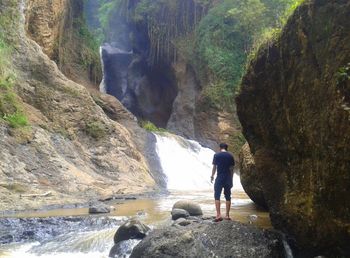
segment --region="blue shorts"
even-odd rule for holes
[[[220,200],[222,189],[224,189],[224,194],[226,201],[231,201],[231,196],[232,180],[225,180],[218,178],[216,178],[214,186],[214,196],[215,200]]]

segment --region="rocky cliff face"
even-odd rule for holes
[[[149,120],[158,126],[169,130],[184,137],[196,140],[208,147],[216,149],[219,142],[228,142],[230,146],[239,145],[233,140],[236,135],[240,133],[240,126],[238,120],[233,116],[234,111],[217,110],[203,100],[203,89],[210,85],[201,85],[194,68],[187,59],[180,54],[175,43],[181,38],[193,32],[197,24],[206,12],[206,7],[197,1],[165,1],[157,3],[153,8],[145,7],[145,11],[135,18],[133,14],[143,8],[137,8],[138,1],[131,2],[123,1],[129,4],[119,6],[123,11],[117,10],[109,22],[110,30],[107,36],[109,43],[103,46],[104,74],[105,89],[107,93],[117,97],[132,113],[140,119]],[[238,148],[232,150],[238,154]]]
[[[27,4],[26,11],[26,30],[31,38],[35,41],[43,48],[43,52],[53,59],[57,46],[57,44],[61,39],[68,10],[69,10],[68,6],[69,2],[68,0],[61,0],[47,1],[43,0],[39,1],[29,0],[25,3]]]
[[[112,100],[104,109],[114,114],[114,121],[110,120],[99,106],[94,101],[84,87],[66,78],[36,43],[25,36],[24,19],[20,11],[23,7],[19,1],[1,0],[0,5],[0,15],[3,19],[12,17],[12,27],[1,27],[1,32],[6,41],[15,46],[13,53],[14,71],[16,75],[15,89],[23,106],[23,111],[29,119],[30,126],[22,128],[10,128],[4,121],[0,119],[0,147],[1,151],[0,160],[0,209],[19,209],[40,207],[47,204],[55,204],[84,202],[104,196],[131,192],[138,193],[153,190],[156,184],[150,173],[147,161],[137,148],[138,143],[130,131],[133,127],[138,128],[132,117],[117,101]],[[45,197],[31,198],[21,197],[21,194],[41,194],[50,191],[52,195]],[[121,124],[122,120],[126,120],[128,124],[128,129]],[[46,43],[48,54],[50,49],[50,44]],[[100,104],[107,103],[105,98]],[[61,5],[65,2],[56,1]]]
[[[326,1],[312,0],[298,8],[287,24],[278,40],[261,49],[243,79],[241,92],[237,99],[238,114],[251,149],[262,186],[264,196],[270,211],[273,225],[294,237],[298,247],[313,250],[315,254],[328,254],[348,256],[350,252],[348,244],[350,240],[350,173],[350,134],[349,91],[350,86],[348,68],[350,57],[350,2],[339,0]]]
[[[84,16],[84,2],[81,0],[55,0],[51,1],[43,0],[27,0],[25,11],[25,26],[27,35],[42,47],[44,53],[57,63],[58,67],[67,77],[76,82],[95,89],[101,80],[101,67],[97,43],[89,33]]]
[[[167,124],[167,129],[189,139],[194,139],[200,142],[201,144],[216,150],[220,142],[227,142],[234,153],[238,155],[238,150],[237,146],[241,146],[236,142],[232,141],[234,137],[232,137],[240,132],[240,126],[234,113],[235,112],[229,111],[219,110],[210,106],[203,99],[202,95],[203,87],[197,79],[196,74],[191,66],[183,60],[179,60],[172,65],[177,84],[178,93],[173,103],[171,115]]]

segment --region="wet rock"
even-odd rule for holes
[[[153,231],[136,246],[132,252],[131,257],[222,257],[241,257],[245,258],[278,257],[283,257],[283,245],[280,240],[280,235],[276,232],[265,230],[231,221],[222,221],[224,222],[207,224],[201,223],[196,223],[188,225],[185,227],[180,227],[176,225]]]
[[[173,221],[174,220],[176,220],[180,218],[186,218],[190,216],[189,212],[183,209],[179,209],[176,208],[172,209],[171,213]]]
[[[185,210],[192,216],[199,216],[203,215],[202,209],[201,208],[198,204],[192,201],[186,200],[182,200],[177,202],[173,205],[173,209],[181,209]]]
[[[109,256],[110,257],[114,258],[125,257],[130,256],[135,245],[136,245],[141,241],[139,240],[124,240],[126,241],[122,241],[114,245],[110,251]]]
[[[110,213],[111,209],[107,206],[103,204],[99,204],[95,205],[91,207],[89,207],[89,211],[88,209],[89,214],[97,214]]]
[[[116,244],[120,242],[125,240],[136,239],[143,239],[146,235],[150,228],[146,225],[139,221],[134,219],[128,221],[119,227],[114,237],[114,243]]]
[[[242,148],[239,155],[240,175],[240,180],[244,190],[250,198],[255,203],[261,207],[267,210],[267,204],[264,197],[261,180],[259,180],[259,174],[256,168],[254,158],[250,152],[250,148],[247,142]]]

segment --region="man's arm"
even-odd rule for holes
[[[231,178],[233,178],[234,172],[234,166],[231,166],[230,168]]]
[[[211,182],[213,182],[215,173],[216,173],[217,166],[215,165],[213,165],[211,178]]]
[[[232,162],[230,167],[231,177],[232,179],[234,174],[234,170],[235,162],[233,156],[232,158]]]

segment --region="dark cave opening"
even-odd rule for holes
[[[172,106],[178,92],[174,73],[170,65],[159,65],[150,67],[145,59],[141,55],[135,54],[131,51],[124,51],[117,47],[110,44],[104,44],[102,47],[102,56],[104,67],[104,80],[106,93],[114,96],[121,101],[123,105],[137,117],[141,120],[145,120],[150,121],[158,127],[165,128],[172,112]]]

